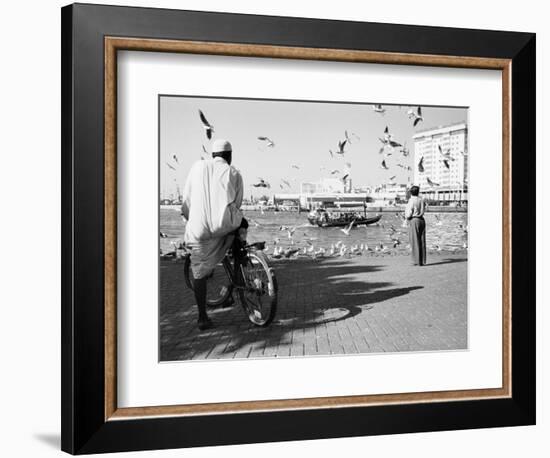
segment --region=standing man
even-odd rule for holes
[[[424,218],[424,214],[426,206],[424,200],[419,195],[419,186],[412,186],[410,189],[411,196],[405,208],[405,216],[409,223],[409,236],[412,253],[413,265],[417,265],[422,266],[426,264],[426,227]]]
[[[232,157],[232,146],[228,141],[219,139],[213,142],[211,160],[200,160],[193,165],[188,175],[183,193],[182,215],[187,221],[184,238],[186,245],[191,251],[191,267],[194,280],[194,292],[198,308],[198,326],[201,331],[214,326],[206,311],[206,292],[207,280],[216,265],[222,260],[235,237],[234,232],[239,228],[239,235],[244,241],[248,224],[240,209],[243,196],[243,182],[240,172],[231,165]]]

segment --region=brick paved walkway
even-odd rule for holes
[[[193,294],[185,287],[183,280],[183,264],[161,260],[160,361],[200,359],[285,357],[292,356],[462,349],[467,348],[467,260],[465,254],[430,254],[428,266],[412,268],[409,256],[361,256],[351,259],[341,259],[277,261],[273,263],[279,285],[279,305],[275,321],[267,328],[255,328],[246,318],[237,299],[235,306],[229,309],[211,310],[209,314],[215,323],[215,328],[201,333],[196,328],[197,310]]]

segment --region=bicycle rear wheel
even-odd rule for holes
[[[276,278],[268,264],[265,256],[263,252],[249,252],[246,264],[241,267],[241,280],[238,289],[239,298],[246,314],[249,320],[255,325],[265,327],[271,323],[276,314],[278,289]]]
[[[224,258],[221,262],[216,265],[212,273],[211,277],[208,277],[207,284],[207,290],[206,305],[210,307],[216,307],[222,305],[228,299],[232,292],[233,287],[227,267],[227,258]],[[190,265],[190,256],[187,256],[185,260],[184,269],[184,276],[187,286],[193,291],[193,277]]]

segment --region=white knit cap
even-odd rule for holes
[[[233,151],[232,150],[232,146],[230,142],[226,140],[222,139],[218,139],[213,142],[212,147],[212,153],[229,152]]]

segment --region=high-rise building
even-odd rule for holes
[[[419,132],[413,135],[414,145],[414,184],[420,186],[420,193],[431,199],[443,201],[460,201],[467,200],[468,174],[468,154],[467,127],[466,123],[460,123],[447,126],[439,127]],[[421,160],[424,171],[420,172],[418,164]]]

